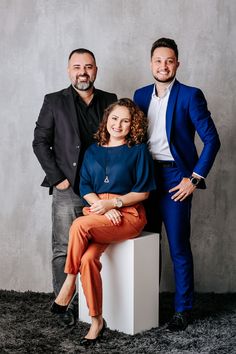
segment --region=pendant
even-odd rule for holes
[[[104,180],[104,183],[109,183],[109,179],[107,175]]]

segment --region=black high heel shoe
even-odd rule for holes
[[[73,300],[76,295],[76,291],[75,291],[72,296],[68,304],[66,305],[60,305],[58,304],[54,301],[51,306],[50,309],[50,311],[54,314],[64,314],[67,310],[70,304]]]
[[[85,337],[80,340],[80,345],[85,347],[89,347],[89,346],[93,345],[103,337],[104,332],[107,327],[107,324],[104,318],[103,320],[103,324],[102,328],[99,333],[97,337],[93,339],[91,339],[85,338]]]

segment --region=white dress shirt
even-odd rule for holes
[[[169,161],[174,161],[173,157],[170,150],[166,132],[166,114],[168,101],[170,93],[174,83],[175,78],[166,89],[165,94],[161,97],[156,96],[156,88],[154,84],[153,92],[148,111],[148,146],[152,156],[154,160]],[[194,172],[193,173],[200,178],[204,178],[198,174]]]
[[[154,160],[175,161],[171,153],[168,142],[166,132],[166,114],[168,101],[171,89],[173,85],[174,79],[166,89],[165,93],[162,97],[158,97],[156,94],[155,84],[154,89],[152,95],[151,100],[148,111],[148,146]]]

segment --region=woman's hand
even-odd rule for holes
[[[116,209],[112,209],[108,211],[107,211],[104,215],[110,220],[112,221],[114,225],[118,226],[121,223],[122,219],[122,215],[120,211]]]
[[[108,200],[101,200],[101,199],[96,201],[91,205],[90,210],[91,213],[99,215],[103,215],[110,210],[114,208],[113,200],[112,199]]]
[[[100,199],[93,202],[89,209],[91,213],[99,215],[104,215],[110,220],[111,220],[114,225],[118,225],[121,223],[122,219],[122,213],[118,210],[114,208],[114,199],[106,200],[102,200]]]

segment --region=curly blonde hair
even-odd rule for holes
[[[117,106],[121,106],[126,107],[129,111],[131,118],[131,122],[130,131],[126,137],[126,142],[129,147],[133,145],[139,144],[147,140],[147,125],[148,127],[147,119],[143,112],[139,108],[131,99],[127,98],[122,98],[114,103],[108,106],[104,112],[103,118],[98,130],[94,137],[98,141],[98,145],[104,145],[108,144],[110,138],[110,134],[107,130],[107,121],[110,114]]]

